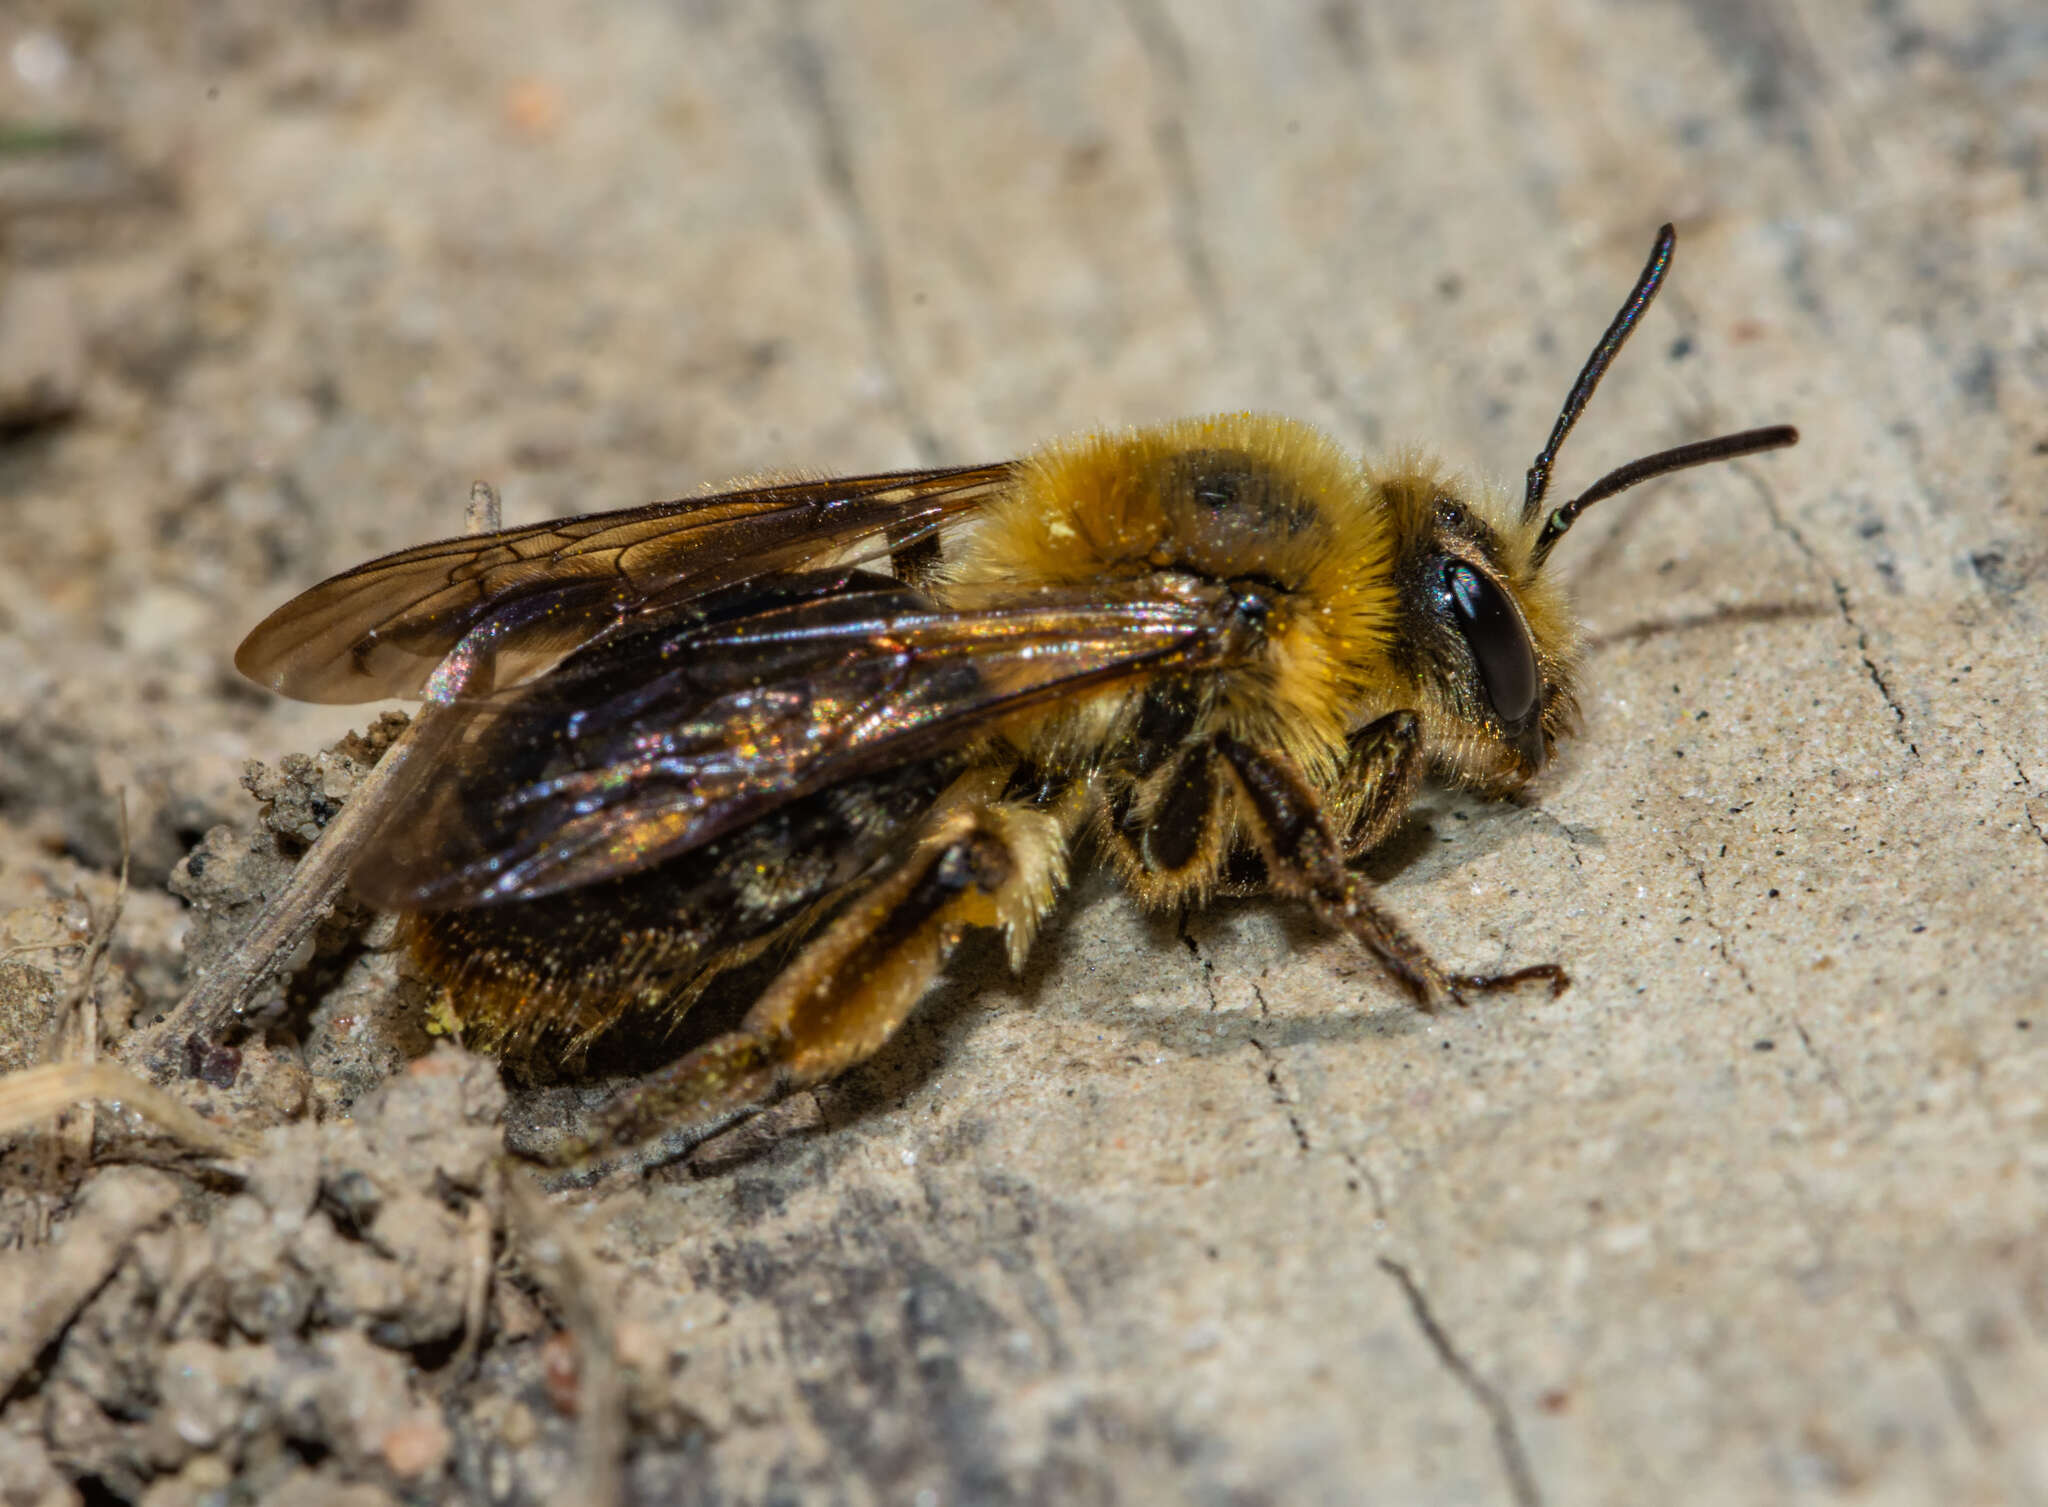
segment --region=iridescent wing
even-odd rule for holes
[[[730,618],[648,624],[582,652],[526,686],[485,699],[452,703],[442,714],[467,718],[445,761],[402,796],[352,877],[359,895],[389,909],[434,910],[529,899],[645,869],[733,831],[806,794],[912,761],[948,756],[1047,702],[1167,670],[1223,664],[1234,649],[1234,600],[1220,585],[1166,592],[1153,582],[1100,583],[1019,593],[972,606],[940,605],[921,592],[874,575],[824,575],[766,583]]]
[[[629,627],[639,615],[714,596],[767,575],[797,571],[838,556],[840,563],[918,540],[1002,490],[1012,471],[1008,463],[774,484],[431,543],[388,555],[329,579],[278,608],[251,632],[236,652],[236,666],[252,680],[299,700],[342,704],[421,694],[442,658],[466,639],[487,646],[489,682],[501,688],[532,678],[579,648]]]

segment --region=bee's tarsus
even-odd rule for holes
[[[1253,839],[1258,843],[1276,891],[1307,901],[1330,924],[1354,937],[1409,991],[1424,1012],[1434,1012],[1447,999],[1458,1003],[1454,984],[1396,918],[1378,905],[1368,880],[1345,866],[1345,855],[1315,799],[1313,788],[1303,773],[1280,751],[1255,749],[1225,733],[1213,742],[1246,799]]]
[[[1560,964],[1539,964],[1500,974],[1486,975],[1468,974],[1455,976],[1452,981],[1457,988],[1486,993],[1497,992],[1518,987],[1531,982],[1542,981],[1549,985],[1549,997],[1555,999],[1569,987],[1569,975]]]

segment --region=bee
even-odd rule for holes
[[[1548,560],[1584,509],[1657,475],[1794,444],[1796,430],[1776,425],[1678,446],[1621,466],[1560,507],[1545,503],[1557,453],[1666,276],[1676,238],[1667,224],[1633,290],[1582,368],[1517,504],[1412,457],[1377,465],[1290,419],[1244,412],[1057,440],[1016,461],[769,484],[420,545],[335,576],[274,611],[238,649],[239,670],[283,695],[330,704],[424,695],[451,724],[440,753],[406,778],[350,873],[359,898],[399,914],[410,951],[471,1035],[489,1045],[578,1048],[633,1010],[680,1015],[719,973],[779,947],[787,957],[738,1025],[630,1084],[595,1113],[593,1132],[554,1155],[572,1162],[726,1118],[860,1064],[891,1038],[970,928],[996,928],[1019,964],[1085,843],[1147,908],[1192,907],[1217,894],[1274,893],[1357,940],[1424,1011],[1522,982],[1567,983],[1555,963],[1492,976],[1448,971],[1381,900],[1354,862],[1394,831],[1424,776],[1498,797],[1535,777],[1575,725],[1580,631]]]

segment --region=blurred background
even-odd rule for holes
[[[727,1315],[690,1374],[757,1400],[690,1444],[635,1443],[645,1499],[878,1501],[2048,1501],[2048,967],[2043,535],[2048,455],[2048,16],[2030,0],[1579,0],[1221,5],[1194,0],[460,5],[451,0],[8,0],[0,38],[0,947],[32,944],[111,886],[126,791],[136,885],[119,955],[147,1005],[178,996],[185,909],[162,886],[208,827],[252,822],[242,763],[320,747],[370,714],[285,706],[234,677],[238,637],[288,594],[372,554],[459,530],[471,481],[495,483],[510,522],[629,505],[759,471],[841,472],[1004,457],[1071,429],[1247,406],[1304,416],[1366,452],[1425,448],[1470,475],[1514,486],[1665,219],[1680,230],[1672,282],[1564,454],[1561,488],[1657,447],[1757,423],[1798,422],[1799,450],[1676,478],[1591,515],[1560,554],[1594,635],[1586,734],[1520,805],[1439,801],[1381,876],[1418,931],[1461,967],[1566,961],[1575,989],[1423,1022],[1339,944],[1267,906],[1229,907],[1176,930],[1088,883],[1021,984],[976,951],[923,1026],[827,1105],[828,1133],[777,1147],[739,1176],[615,1190],[588,1215],[647,1280],[715,1291]],[[460,1454],[406,1499],[494,1500]],[[507,1381],[450,1395],[457,1436],[476,1435]],[[0,1422],[33,1434],[40,1402],[19,1392]]]

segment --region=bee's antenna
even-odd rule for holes
[[[1523,521],[1532,522],[1539,514],[1549,487],[1551,469],[1557,454],[1613,360],[1631,334],[1660,287],[1668,271],[1675,244],[1675,229],[1669,222],[1660,229],[1651,254],[1634,287],[1585,364],[1568,395],[1548,441],[1527,472]]]
[[[1796,444],[1799,437],[1796,427],[1780,424],[1682,445],[1628,463],[1607,474],[1578,496],[1553,512],[1538,536],[1531,562],[1539,568],[1556,542],[1587,507],[1654,477],[1720,460],[1730,459]]]
[[[1630,293],[1585,364],[1568,395],[1548,441],[1528,471],[1523,518],[1525,525],[1538,517],[1549,488],[1551,470],[1557,454],[1616,355],[1629,338],[1664,281],[1675,246],[1675,229],[1669,222],[1660,228],[1649,258]],[[1782,424],[1674,447],[1619,467],[1549,515],[1533,549],[1532,562],[1539,567],[1557,541],[1587,507],[1649,479],[1679,470],[1796,444],[1798,431]]]

